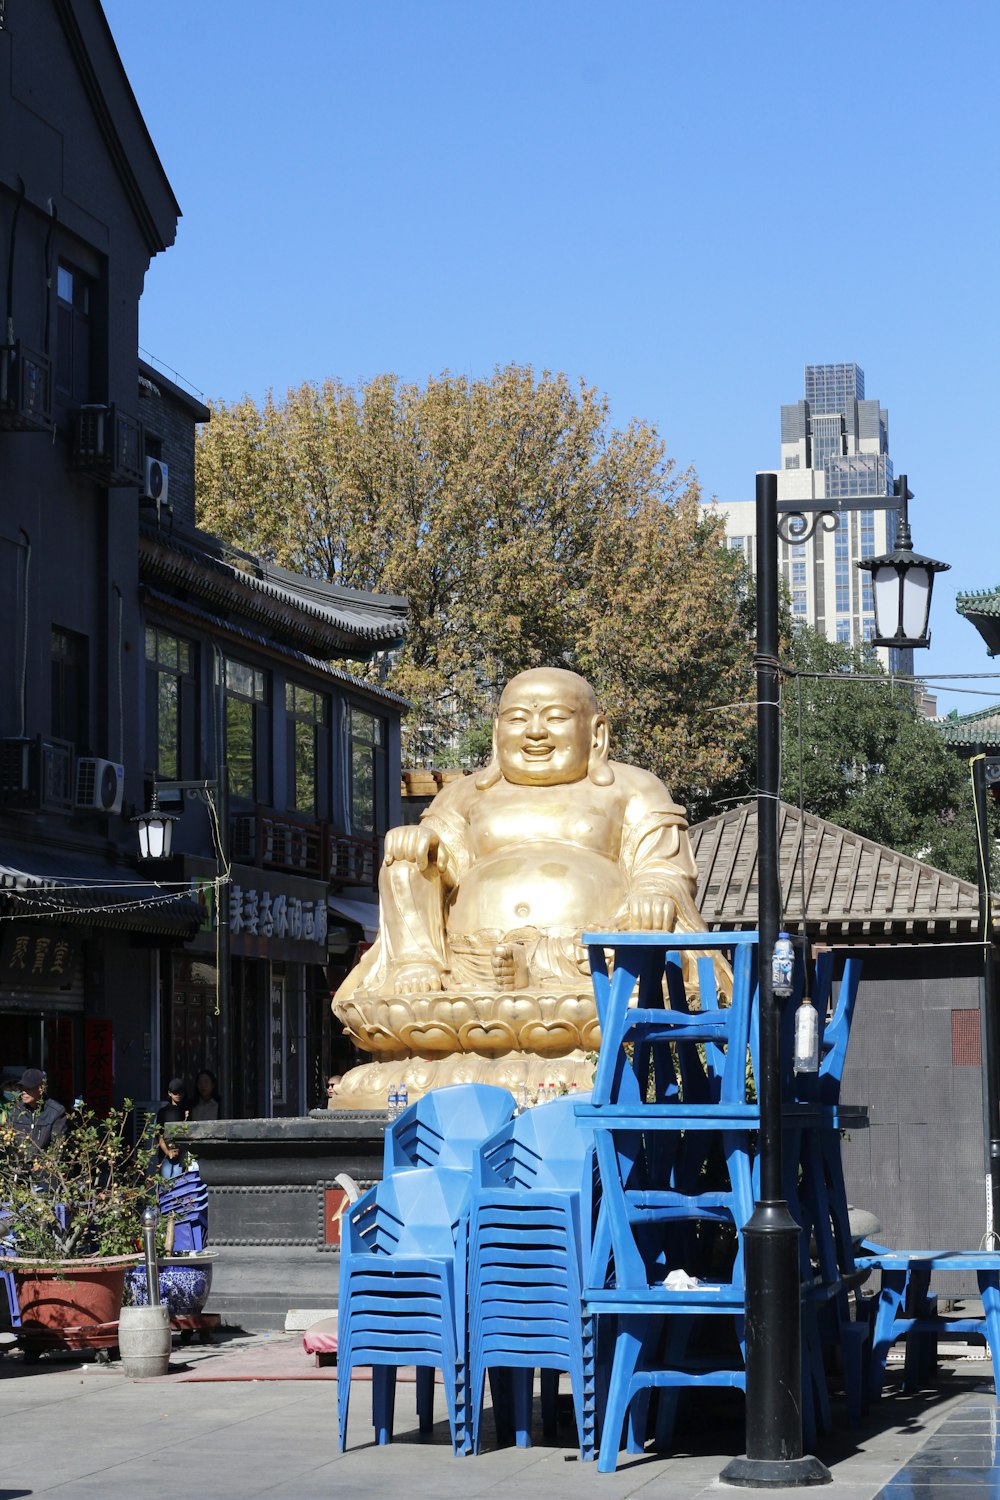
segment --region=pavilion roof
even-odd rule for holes
[[[792,933],[803,929],[803,882],[805,891],[805,929],[812,938],[881,942],[904,942],[922,938],[937,941],[973,936],[979,928],[979,899],[977,886],[792,806],[781,801],[778,817],[782,925]],[[697,903],[708,927],[733,930],[757,926],[758,912],[756,803],[747,803],[692,827],[690,835],[698,867]]]

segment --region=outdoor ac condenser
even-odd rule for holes
[[[116,814],[121,812],[124,789],[124,769],[122,765],[98,757],[80,757],[76,764],[76,787],[75,804],[77,811]]]

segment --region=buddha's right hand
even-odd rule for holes
[[[384,864],[388,866],[395,862],[413,863],[419,871],[434,863],[443,863],[443,853],[437,833],[422,824],[397,827],[386,832],[384,851]]]

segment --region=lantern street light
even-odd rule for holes
[[[171,857],[173,825],[180,815],[160,809],[157,789],[154,784],[151,807],[146,811],[136,815],[130,820],[136,825],[139,844],[139,858],[144,861],[166,859]]]
[[[871,510],[879,498],[890,508],[892,496],[834,501],[777,501],[777,474],[757,473],[756,486],[757,631],[755,660],[757,689],[759,1005],[759,1197],[743,1230],[746,1328],[746,1453],[730,1461],[720,1476],[724,1483],[753,1488],[798,1487],[829,1483],[832,1475],[817,1458],[803,1454],[801,1403],[801,1322],[799,1252],[800,1229],[783,1197],[780,1029],[782,1001],[773,993],[772,958],[781,916],[778,816],[780,747],[778,632],[778,537],[790,543],[808,540],[819,526],[833,531],[840,511]],[[858,564],[875,572],[876,600],[881,581],[886,602],[889,591],[882,569],[892,576],[895,635],[876,637],[876,644],[905,648],[928,646],[926,627],[933,573],[948,566],[913,554],[908,525],[906,477],[894,486],[901,513],[898,544],[893,554]],[[916,588],[920,608],[913,608],[903,591]]]
[[[914,553],[909,527],[907,503],[912,496],[907,487],[907,476],[903,475],[896,481],[895,493],[899,498],[899,522],[896,546],[891,553],[861,560],[856,565],[872,576],[876,626],[873,645],[894,648],[926,648],[931,642],[927,629],[934,574],[949,569],[950,565]]]

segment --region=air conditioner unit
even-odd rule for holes
[[[10,344],[0,345],[0,429],[49,432],[53,426],[51,364],[47,357],[33,351],[19,341]]]
[[[124,788],[124,769],[122,765],[98,757],[80,757],[76,763],[76,785],[75,804],[77,811],[88,811],[109,814],[119,814],[122,808]]]
[[[168,504],[168,465],[160,459],[146,456],[145,461],[145,477],[140,498],[154,502],[160,507]]]
[[[71,812],[73,796],[73,770],[74,748],[70,742],[40,736],[33,738],[0,738],[0,805],[10,809],[39,810]]]
[[[110,487],[140,486],[144,481],[144,439],[142,426],[137,420],[116,406],[88,405],[80,408],[75,414],[73,460],[76,468]]]

